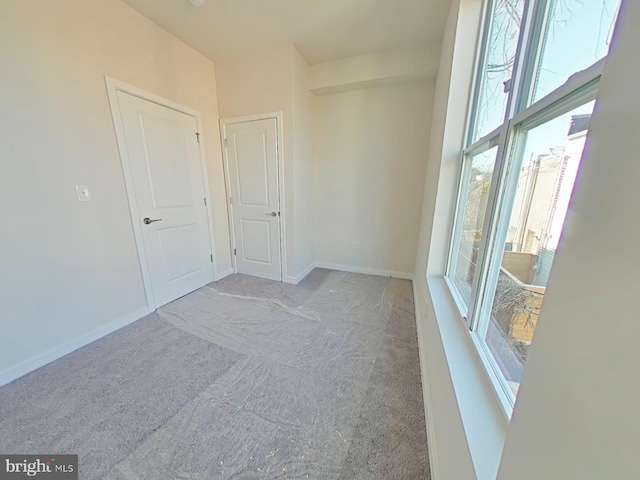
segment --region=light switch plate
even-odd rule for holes
[[[86,202],[91,201],[91,195],[87,185],[76,185],[76,191],[79,203],[80,202]]]

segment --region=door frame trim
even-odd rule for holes
[[[149,314],[157,309],[151,282],[151,276],[142,234],[142,229],[137,217],[139,216],[134,186],[121,111],[117,97],[117,92],[121,91],[139,98],[196,118],[197,129],[201,133],[199,147],[206,203],[210,253],[213,257],[212,268],[212,279],[217,278],[217,271],[215,251],[210,193],[208,179],[201,118],[200,112],[173,101],[105,75],[105,80],[107,92],[124,179],[137,254]]]
[[[280,281],[283,282],[287,275],[286,240],[285,186],[284,179],[283,126],[282,119],[283,115],[282,111],[266,113],[220,119],[220,123],[221,145],[224,165],[227,209],[229,223],[230,243],[233,272],[237,274],[237,266],[236,257],[233,253],[236,244],[234,227],[232,206],[229,201],[231,189],[227,150],[226,146],[224,142],[227,137],[225,128],[228,125],[253,121],[271,119],[275,119],[276,123],[277,153],[278,183],[277,187],[278,195],[278,209],[280,213],[279,219],[280,255]]]

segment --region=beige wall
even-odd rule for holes
[[[638,383],[638,339],[640,335],[637,300],[640,289],[640,262],[637,187],[640,171],[637,155],[640,67],[640,2],[623,1],[619,23],[603,75],[572,202],[568,211],[564,236],[560,242],[508,433],[498,478],[527,480],[580,478],[588,480],[637,478],[640,467],[637,447],[640,436],[640,387]]]
[[[64,345],[97,331],[107,331],[113,326],[135,318],[146,306],[122,172],[104,81],[105,74],[192,108],[201,112],[211,194],[218,272],[230,268],[230,260],[222,165],[220,151],[214,65],[208,60],[117,0],[43,0],[30,2],[0,1],[0,133],[0,261],[0,374],[21,364],[52,350],[64,351]],[[74,189],[76,184],[88,184],[94,201],[79,204]]]
[[[316,166],[316,257],[319,262],[369,269],[412,274],[414,267],[424,181],[434,86],[433,82],[417,82],[354,91],[315,97],[314,119]],[[353,240],[360,241],[361,249],[352,248]]]
[[[435,42],[426,45],[422,44],[390,49],[363,55],[335,60],[312,65],[309,70],[310,76],[310,88],[316,94],[326,94],[350,91],[394,83],[420,79],[434,81],[437,74],[440,51],[440,42]]]
[[[292,86],[291,59],[290,45],[286,44],[281,47],[250,56],[216,62],[216,75],[220,118],[250,115],[278,111],[282,110],[288,112],[290,117],[292,106],[291,90]]]

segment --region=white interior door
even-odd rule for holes
[[[146,259],[141,262],[144,268],[146,263],[152,287],[155,307],[161,306],[214,280],[205,193],[203,170],[197,134],[197,122],[195,117],[118,90],[117,97],[121,115],[138,216],[134,221],[140,222]]]
[[[236,265],[237,272],[281,281],[280,220],[278,181],[278,142],[276,118],[269,118],[238,123],[225,124],[224,128],[231,200],[231,209]]]

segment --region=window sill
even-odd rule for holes
[[[433,315],[437,324],[445,354],[472,462],[478,479],[492,479],[496,476],[508,425],[509,419],[494,390],[469,331],[460,317],[459,311],[443,277],[427,276],[427,319],[433,322]]]

